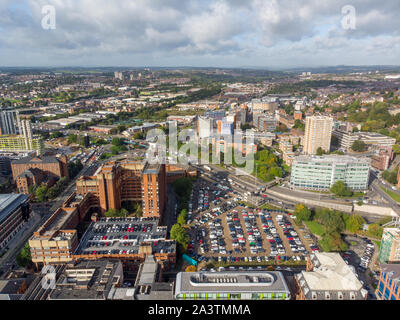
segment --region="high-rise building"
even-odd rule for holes
[[[143,214],[144,217],[160,217],[162,215],[166,201],[166,170],[164,164],[158,165],[153,165],[146,163],[134,161],[125,161],[121,162],[111,162],[104,165],[99,169],[95,176],[86,177],[82,177],[77,180],[77,194],[83,194],[91,193],[98,197],[101,209],[103,213],[111,209],[121,210],[122,202],[138,202],[142,204]]]
[[[370,164],[370,160],[367,158],[357,158],[353,157],[336,155],[320,156],[307,156],[303,155],[297,157],[293,160],[290,181],[292,187],[301,189],[318,190],[329,190],[332,185],[338,181],[343,181],[347,187],[353,190],[365,190],[368,188]]]
[[[313,155],[317,153],[318,148],[321,148],[325,151],[329,151],[330,149],[332,130],[333,123],[333,119],[329,117],[323,116],[310,116],[306,118],[305,134],[304,141],[304,153]]]
[[[17,134],[17,127],[18,129],[20,119],[19,118],[19,112],[17,111],[4,111],[0,112],[0,134],[3,135],[8,135]]]
[[[382,263],[400,263],[400,228],[385,228],[383,232],[382,238],[379,255],[379,261]]]

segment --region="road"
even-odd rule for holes
[[[371,177],[372,181],[371,185],[371,189],[383,198],[395,212],[399,215],[400,215],[400,208],[397,202],[393,199],[385,192],[382,189],[382,187],[388,189],[393,192],[399,195],[400,197],[400,192],[391,188],[391,185],[387,184],[383,184],[380,179],[376,176],[375,172],[371,171]]]

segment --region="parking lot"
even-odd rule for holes
[[[253,262],[264,263],[270,261],[286,261],[290,260],[295,261],[299,261],[304,260],[306,255],[312,250],[311,246],[312,242],[306,240],[304,233],[293,223],[290,215],[286,213],[274,210],[249,209],[243,206],[237,206],[224,212],[214,212],[205,218],[207,221],[202,220],[197,221],[197,225],[193,227],[190,233],[192,242],[189,246],[190,251],[194,254],[198,261],[204,261],[208,262],[212,259],[222,262]]]

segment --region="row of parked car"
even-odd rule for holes
[[[257,226],[256,217],[252,211],[243,211],[242,214],[247,233],[247,237],[249,241],[250,251],[253,255],[254,254],[265,252],[265,250],[263,246],[263,242],[262,237],[259,230]]]
[[[367,245],[363,255],[361,258],[361,260],[359,266],[360,271],[365,272],[367,269],[372,257],[374,253],[374,246],[370,240],[365,240],[367,241]]]
[[[293,227],[292,223],[284,216],[282,215],[277,215],[276,220],[278,224],[282,229],[283,232],[289,243],[290,248],[293,253],[298,253],[307,254],[307,250],[306,250],[297,233]]]
[[[276,256],[279,254],[285,254],[286,252],[282,241],[275,226],[270,212],[266,210],[264,210],[259,212],[259,216],[261,220],[263,230],[270,245],[271,249],[271,254],[272,256]]]

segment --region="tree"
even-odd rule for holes
[[[304,221],[309,221],[311,218],[312,213],[311,212],[305,205],[301,204],[297,204],[295,207],[296,222],[297,221],[301,222]]]
[[[186,251],[186,248],[189,242],[189,238],[187,234],[185,229],[179,224],[174,224],[171,229],[170,234],[170,238],[176,240]]]
[[[25,267],[26,268],[32,261],[30,249],[28,241],[23,248],[21,250],[17,256],[16,259],[17,264],[21,267]]]
[[[180,225],[185,225],[187,222],[188,217],[188,213],[186,209],[182,209],[182,210],[178,216],[177,221]]]
[[[352,144],[351,149],[356,152],[362,152],[366,151],[367,147],[365,143],[363,141],[357,140]]]
[[[383,227],[382,227],[378,224],[370,224],[368,227],[368,235],[373,236],[371,237],[381,238],[383,233]]]
[[[346,230],[351,231],[349,232],[355,233],[362,229],[363,225],[367,222],[360,216],[355,214],[354,215],[350,215],[348,218],[344,219],[345,221],[345,226]]]
[[[46,185],[44,184],[42,184],[36,189],[35,194],[36,198],[38,202],[45,202],[47,199],[47,189],[48,189]]]
[[[318,156],[322,156],[325,152],[320,146],[317,150],[317,154]]]
[[[353,193],[352,192],[346,185],[343,181],[339,180],[334,183],[330,189],[330,191],[336,195],[337,196],[344,197],[348,197],[352,196]]]

